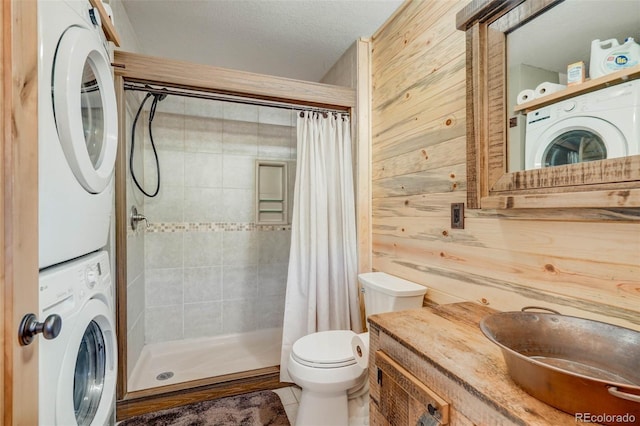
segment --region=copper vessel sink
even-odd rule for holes
[[[640,423],[640,332],[606,323],[554,313],[528,312],[532,309],[548,309],[527,307],[520,312],[506,312],[489,315],[481,320],[480,328],[487,337],[501,348],[509,374],[513,381],[532,396],[558,409],[576,416],[576,421],[584,421],[588,418],[597,423],[616,425]]]

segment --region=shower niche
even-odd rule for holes
[[[270,161],[256,160],[256,203],[256,223],[259,225],[283,225],[288,223],[288,193],[287,184],[288,180],[287,163],[279,161]]]

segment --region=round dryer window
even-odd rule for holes
[[[101,165],[104,142],[104,117],[102,105],[102,100],[100,92],[100,87],[97,82],[91,63],[87,61],[84,66],[81,90],[81,107],[82,121],[85,141],[90,160],[94,168],[97,168]]]
[[[616,126],[609,122],[595,117],[571,117],[554,123],[541,133],[534,141],[536,146],[534,162],[535,168],[564,165],[619,157],[627,155],[627,142],[623,134]]]
[[[585,130],[572,130],[557,136],[548,146],[544,154],[542,163],[544,167],[554,166],[607,159],[607,151],[605,143],[598,134]]]
[[[63,35],[57,47],[53,72],[53,89],[52,93],[55,119],[61,145],[68,163],[80,184],[90,193],[99,193],[104,190],[110,181],[113,172],[117,148],[117,108],[110,62],[104,47],[98,35],[88,29],[80,27],[71,27]]]

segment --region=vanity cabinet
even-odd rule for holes
[[[380,350],[375,353],[376,365],[376,380],[379,387],[379,402],[378,407],[380,416],[391,425],[415,425],[426,426],[437,422],[443,425],[447,425],[449,421],[449,404],[432,390],[427,387],[414,376],[382,351]]]
[[[476,425],[575,425],[574,416],[562,412],[530,396],[511,381],[499,348],[488,340],[479,329],[479,323],[483,316],[496,312],[489,308],[469,302],[369,316],[370,344],[369,370],[370,392],[370,424],[391,426],[423,424]],[[429,417],[424,415],[435,408],[440,416],[440,423],[428,422]]]

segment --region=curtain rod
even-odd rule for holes
[[[341,109],[335,108],[315,107],[302,104],[289,103],[280,101],[265,100],[226,94],[196,91],[176,88],[154,87],[146,84],[126,82],[124,84],[124,90],[141,91],[154,94],[163,95],[171,95],[189,97],[201,99],[224,101],[245,104],[287,109],[327,113],[332,113],[349,114],[348,108]]]

